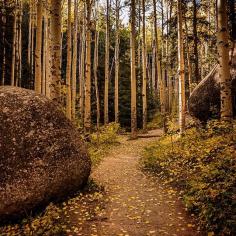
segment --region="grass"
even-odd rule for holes
[[[198,216],[200,225],[209,231],[221,235],[236,235],[236,143],[236,130],[231,128],[227,123],[223,123],[216,121],[210,121],[205,129],[193,127],[187,130],[184,136],[180,138],[175,131],[175,129],[170,129],[170,134],[163,137],[156,143],[145,148],[141,163],[144,169],[156,174],[167,183],[173,185],[182,190],[183,199],[187,208]]]

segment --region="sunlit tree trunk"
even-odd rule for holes
[[[99,32],[96,27],[95,31],[94,48],[94,80],[96,96],[96,104],[97,120],[97,130],[99,129],[100,123],[100,100],[99,96],[98,79],[97,71],[98,65],[98,53],[99,37]],[[98,25],[95,22],[96,26]]]
[[[72,57],[71,49],[72,51],[71,42],[71,0],[68,0],[68,12],[67,29],[67,57],[66,74],[66,114],[67,118],[71,120],[71,55]]]
[[[185,86],[184,69],[185,71],[184,64],[184,60],[183,41],[183,28],[182,23],[183,25],[182,16],[182,1],[180,0],[178,0],[177,12],[178,14],[178,63],[179,69],[178,67],[179,77],[179,119],[180,135],[182,135],[185,129]]]
[[[86,41],[85,64],[86,68],[85,69],[85,101],[84,120],[84,127],[86,132],[90,132],[91,126],[91,6],[92,8],[90,0],[87,0],[86,3],[86,8],[87,12],[86,19]]]
[[[82,32],[80,36],[80,44],[81,48],[80,59],[80,84],[79,88],[80,104],[80,116],[83,124],[84,118],[84,80],[85,72],[84,74],[85,54],[85,31],[86,31],[85,27],[86,22],[85,15],[85,5],[84,8],[83,18],[82,25]]]
[[[36,35],[36,39],[35,58],[35,90],[37,93],[41,93],[42,81],[42,66],[41,59],[42,41],[42,19],[43,7],[42,0],[38,0],[37,5],[37,18]]]
[[[199,63],[198,46],[198,41],[197,24],[197,0],[194,0],[192,1],[193,5],[193,31],[194,47],[194,65],[195,63],[194,70],[195,82],[198,83],[199,83],[201,78],[200,79],[199,68]]]
[[[146,10],[145,5],[145,0],[142,0],[142,76],[143,74],[142,83],[142,97],[143,115],[143,130],[146,131],[147,129],[147,64],[146,59],[147,61],[146,50],[146,27],[145,20],[146,22],[145,13]]]
[[[62,4],[61,0],[51,0],[51,25],[50,34],[51,38],[50,42],[51,52],[51,72],[52,78],[50,82],[50,91],[51,99],[60,104],[61,102],[61,58],[60,60],[61,52],[61,16]]]
[[[119,28],[120,22],[120,1],[118,0],[116,0],[116,25],[115,42],[115,122],[119,123],[119,58],[120,36],[120,26]]]
[[[110,4],[109,0],[107,0],[107,4],[106,23],[106,34],[105,51],[105,83],[104,100],[104,124],[108,124],[109,120],[109,115],[108,111],[109,107],[108,105],[109,99],[109,62],[110,58],[109,54],[110,42]]]
[[[156,69],[158,77],[158,81],[159,93],[160,100],[161,114],[163,119],[163,123],[164,123],[163,127],[165,127],[165,110],[164,93],[164,85],[162,75],[161,63],[159,53],[158,33],[157,24],[157,15],[156,4],[156,0],[153,0],[154,18],[154,33],[156,48],[155,46],[156,52],[155,54],[156,58]]]
[[[135,47],[136,33],[135,22],[136,18],[135,0],[131,0],[131,26],[130,45],[130,51],[131,57],[130,55],[131,63],[131,138],[136,138],[137,136],[137,120],[136,95],[136,81],[135,54]]]
[[[18,80],[17,85],[20,86],[21,86],[22,74],[22,13],[23,15],[22,10],[23,10],[22,7],[22,0],[20,0],[19,3],[20,4],[19,7],[19,43],[18,41],[19,45],[19,50],[18,48],[19,56],[19,62],[18,60],[19,65],[18,76]]]
[[[72,119],[75,120],[76,114],[76,88],[77,70],[77,43],[78,25],[78,0],[75,0],[74,5],[74,20],[73,37],[73,46],[72,71],[72,108]]]
[[[217,41],[219,60],[220,67],[219,71],[220,81],[220,85],[221,107],[221,119],[225,121],[231,121],[232,119],[232,105],[231,84],[230,68],[229,61],[229,38],[227,10],[227,1],[222,0],[218,0],[217,2],[218,12],[218,26]]]
[[[190,96],[192,92],[192,69],[190,57],[190,50],[189,45],[188,34],[188,30],[186,17],[185,16],[185,20],[184,24],[185,23],[186,41],[186,49],[187,59],[188,75],[189,90]]]

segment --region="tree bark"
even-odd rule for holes
[[[130,43],[130,50],[131,57],[130,55],[131,63],[130,61],[131,65],[131,138],[137,138],[137,119],[136,96],[136,81],[135,54],[135,46],[136,32],[135,25],[136,21],[136,17],[135,0],[131,0],[131,33],[130,38],[131,36]]]
[[[116,25],[115,42],[115,122],[118,123],[119,121],[119,55],[120,47],[119,49],[120,39],[120,31],[119,33],[120,27],[119,28],[120,22],[120,0],[116,0]]]
[[[50,45],[51,49],[51,70],[52,78],[50,82],[50,87],[51,99],[58,103],[59,105],[61,102],[61,58],[60,60],[61,54],[61,12],[62,4],[61,0],[51,0],[51,28],[50,32],[51,38],[50,42],[51,41]]]
[[[86,21],[86,46],[85,61],[86,59],[85,67],[86,65],[85,74],[85,101],[84,120],[84,124],[85,132],[90,132],[91,126],[91,2],[90,0],[86,0],[86,8],[87,12]]]
[[[42,91],[42,66],[41,59],[42,41],[42,19],[43,7],[42,0],[38,0],[37,5],[37,18],[36,35],[36,39],[35,58],[35,90],[37,93],[41,93]]]
[[[104,100],[104,124],[108,124],[109,120],[109,104],[108,106],[109,100],[109,62],[110,58],[109,54],[110,42],[110,4],[109,0],[107,0],[107,5],[106,22],[106,33],[105,58],[105,83]]]
[[[229,33],[228,29],[227,8],[227,1],[222,0],[218,0],[217,2],[218,12],[218,24],[217,41],[219,60],[220,70],[219,68],[220,86],[221,108],[221,119],[225,121],[231,121],[232,119],[232,105],[231,84],[230,68],[229,63]]]
[[[73,38],[73,46],[72,71],[72,105],[71,103],[72,109],[72,120],[75,120],[76,116],[76,94],[77,88],[76,88],[77,70],[77,49],[78,51],[77,44],[78,24],[78,0],[75,0],[74,7],[74,21]]]
[[[66,73],[66,114],[67,118],[71,120],[71,58],[72,54],[71,49],[72,51],[71,42],[71,0],[68,0],[68,11],[67,28],[67,56]]]
[[[183,39],[182,12],[182,5],[181,7],[182,1],[180,0],[178,0],[178,5],[177,9],[178,13],[178,51],[179,77],[179,119],[180,135],[183,135],[183,133],[185,129],[185,85],[184,70],[185,72],[184,63],[184,58],[183,43]]]
[[[145,11],[146,11],[145,4],[145,0],[142,0],[142,73],[143,77],[142,86],[142,99],[143,117],[143,127],[144,133],[147,129],[147,68],[146,45],[146,27],[145,20],[146,22]]]

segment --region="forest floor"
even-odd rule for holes
[[[73,231],[77,233],[76,235],[122,236],[167,235],[176,235],[187,236],[204,235],[199,230],[193,216],[189,216],[176,190],[165,184],[160,180],[153,176],[149,176],[141,171],[139,164],[139,160],[144,147],[153,142],[162,134],[162,130],[153,130],[135,140],[129,140],[129,137],[124,135],[119,137],[120,145],[111,149],[109,153],[94,170],[92,174],[92,178],[95,183],[103,186],[103,193],[95,193],[95,198],[90,195],[85,195],[83,199],[84,211],[93,216],[83,220],[79,227],[72,231],[66,231],[73,236]],[[70,218],[70,223],[75,225],[80,221],[82,216],[74,214],[73,208],[67,216]]]

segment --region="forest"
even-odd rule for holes
[[[35,236],[52,235],[115,236],[160,236],[164,235],[193,236],[236,235],[236,28],[236,0],[35,0],[0,0],[0,235],[7,236],[18,235]]]

